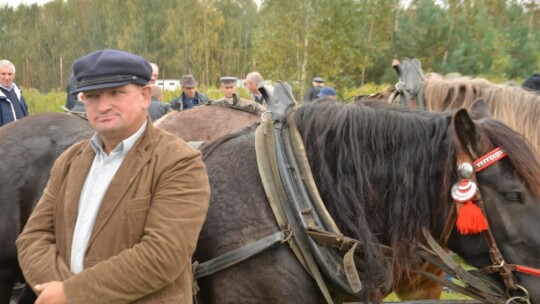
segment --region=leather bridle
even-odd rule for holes
[[[503,280],[507,291],[508,297],[507,304],[516,301],[524,303],[530,303],[528,291],[523,287],[519,285],[512,271],[514,271],[531,275],[540,276],[540,269],[514,264],[508,264],[505,260],[500,251],[488,223],[487,229],[481,232],[489,248],[489,253],[492,264],[480,269],[485,273],[490,274],[499,273]],[[497,148],[471,162],[470,155],[476,158],[476,155],[469,148],[469,154],[464,153],[458,154],[457,160],[458,164],[458,175],[461,180],[467,179],[476,184],[476,174],[507,156],[502,146]],[[486,215],[484,203],[478,188],[474,194],[472,200],[481,210],[484,216]],[[455,224],[455,216],[450,216],[447,221],[444,234],[445,242]],[[512,297],[508,294],[512,291],[519,291],[523,293],[523,296],[516,296]],[[453,214],[458,209],[459,202],[453,203]]]

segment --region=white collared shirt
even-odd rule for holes
[[[109,155],[104,152],[101,140],[97,133],[92,137],[91,144],[96,154],[94,160],[84,183],[79,201],[78,214],[73,236],[71,255],[71,271],[75,273],[81,272],[84,268],[84,257],[97,215],[103,198],[113,178],[128,152],[129,152],[137,140],[142,134],[146,128],[148,122],[145,122],[141,128],[131,136],[120,143],[113,149]]]
[[[12,83],[11,87],[8,88],[0,84],[0,87],[6,90],[7,91],[11,91],[14,87]]]

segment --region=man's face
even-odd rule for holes
[[[5,67],[6,66],[0,66],[0,83],[3,87],[10,88],[11,88],[12,85],[15,77],[15,70],[13,66],[9,66]]]
[[[234,84],[222,84],[221,88],[223,93],[226,98],[232,98],[234,93],[235,93],[236,89],[236,85]]]
[[[194,87],[188,87],[182,86],[182,90],[186,97],[187,96],[189,98],[194,98],[195,96],[196,88]]]
[[[88,120],[92,127],[105,139],[111,140],[119,142],[133,135],[142,125],[147,118],[147,109],[149,105],[151,94],[151,86],[146,86],[142,87],[134,84],[129,84],[124,86],[84,92],[82,98],[85,105]]]
[[[157,68],[153,67],[151,77],[149,81],[149,84],[154,84],[155,82],[158,78],[158,74],[159,70]]]
[[[258,85],[248,80],[246,80],[246,86],[250,91],[253,94],[260,94],[259,90],[258,89]]]

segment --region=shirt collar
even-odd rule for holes
[[[147,126],[147,121],[145,121],[141,128],[132,135],[118,144],[110,153],[120,153],[124,156],[131,150],[135,143],[139,138],[145,130]],[[105,153],[103,149],[103,143],[98,133],[95,133],[92,137],[91,141],[91,145],[96,154],[101,154]]]
[[[9,91],[13,90],[14,86],[12,84],[10,88],[8,88],[0,84],[0,88],[3,88],[5,90],[9,92]]]

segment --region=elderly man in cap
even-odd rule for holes
[[[205,94],[201,93],[196,90],[198,83],[192,75],[183,75],[181,81],[181,85],[182,91],[181,95],[172,100],[170,104],[173,109],[179,111],[192,108],[196,106],[203,105],[208,103],[208,98]]]
[[[307,102],[312,101],[318,98],[317,96],[318,94],[321,90],[324,85],[324,81],[323,78],[319,77],[314,77],[312,81],[312,87],[308,89],[304,96],[304,102]]]
[[[221,87],[222,92],[225,96],[217,102],[220,103],[224,103],[243,108],[250,108],[257,112],[263,113],[262,112],[266,111],[266,107],[254,101],[249,100],[239,97],[236,92],[237,87],[236,83],[238,78],[229,76],[220,77]]]
[[[97,131],[94,136],[71,147],[56,160],[48,183],[41,198],[17,241],[20,264],[27,282],[39,296],[36,303],[190,303],[192,298],[192,280],[191,257],[208,208],[210,191],[207,174],[200,153],[178,138],[153,126],[149,121],[147,110],[150,100],[151,89],[149,85],[151,66],[144,58],[126,52],[114,50],[100,50],[77,59],[73,65],[77,92],[82,92],[89,123]]]

